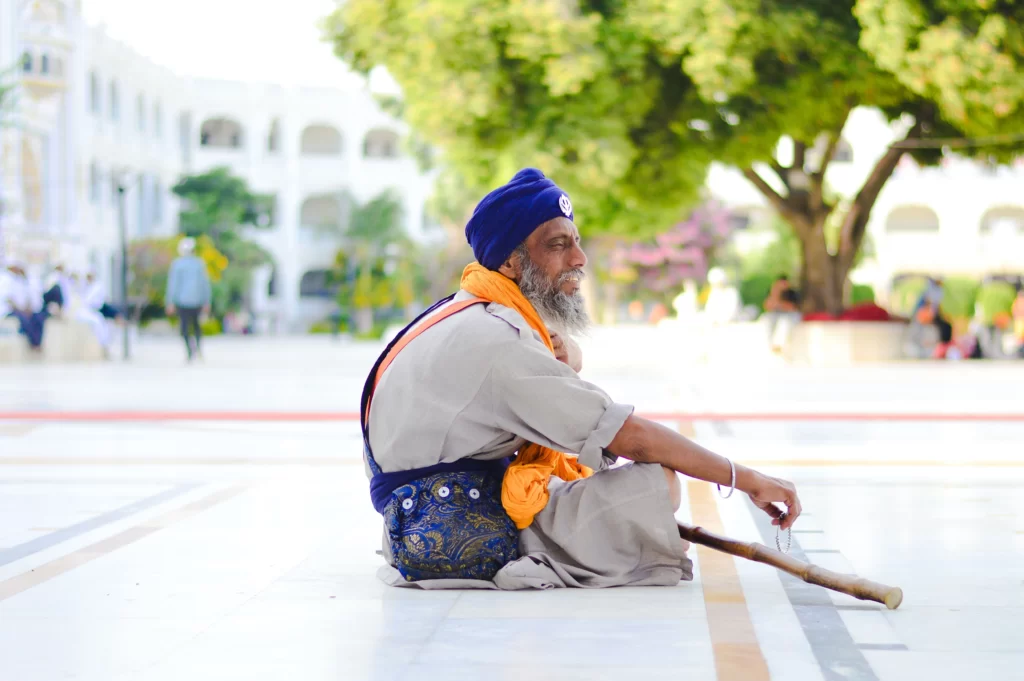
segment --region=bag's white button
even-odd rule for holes
[[[480,495],[480,492],[476,489],[474,488],[469,490],[469,497],[474,500],[479,499]]]
[[[410,498],[406,498],[408,499],[403,500],[402,505],[403,509],[408,510],[409,510],[413,507],[414,503],[412,499]]]
[[[443,486],[438,489],[438,495],[442,498],[446,498],[450,495],[450,491],[447,486]]]

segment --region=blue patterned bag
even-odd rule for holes
[[[364,386],[361,404],[361,422],[366,460],[371,470],[371,498],[375,507],[383,516],[390,549],[396,567],[406,580],[455,579],[491,580],[503,566],[519,557],[518,546],[519,532],[501,504],[501,485],[507,461],[484,461],[469,459],[412,470],[384,473],[375,460],[369,443],[368,426],[369,407],[377,379],[397,352],[396,346],[410,328],[442,304],[452,299],[448,297],[431,307],[397,335],[377,360]],[[446,313],[417,327],[417,334],[453,312],[449,309]]]
[[[489,580],[506,564],[518,558],[518,530],[503,508],[500,500],[501,476],[491,472],[477,471],[464,471],[429,475],[396,488],[384,511],[385,525],[395,566],[407,581],[451,578]]]

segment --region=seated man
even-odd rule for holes
[[[57,314],[62,311],[70,299],[72,292],[71,278],[67,276],[63,263],[58,263],[47,278],[45,286],[45,291],[42,296],[43,308],[52,314]]]
[[[41,296],[35,296],[35,288],[21,265],[14,263],[9,263],[0,283],[0,317],[9,316],[18,319],[20,332],[27,338],[31,350],[41,353],[45,321],[49,315],[42,307]]]
[[[769,339],[773,353],[781,354],[788,344],[794,326],[802,320],[802,315],[799,309],[800,300],[797,292],[789,287],[787,283],[778,293],[774,300],[765,302],[765,312],[762,316],[768,325]]]
[[[76,318],[90,327],[97,341],[104,351],[108,352],[113,340],[113,330],[107,316],[102,313],[105,305],[105,287],[96,277],[95,272],[89,270],[86,275],[85,284],[81,294],[81,306],[77,309]]]
[[[379,574],[387,583],[425,588],[468,587],[507,589],[636,585],[673,585],[692,578],[691,565],[673,516],[682,498],[677,473],[738,488],[787,529],[801,512],[793,485],[764,475],[709,452],[670,429],[634,415],[632,407],[614,402],[604,391],[576,374],[582,360],[570,335],[584,329],[588,322],[579,288],[587,260],[580,246],[569,197],[536,169],[526,169],[481,200],[465,230],[477,260],[465,269],[460,292],[430,309],[395,339],[373,368],[363,392],[364,445],[374,507],[384,516],[384,566]],[[771,502],[783,502],[789,510],[785,517]],[[625,466],[609,467],[619,457],[630,460]]]

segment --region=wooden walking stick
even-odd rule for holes
[[[769,565],[799,578],[805,582],[817,585],[861,599],[881,603],[891,610],[897,608],[902,603],[903,594],[901,588],[884,585],[850,574],[838,573],[797,559],[756,542],[749,543],[724,537],[708,531],[703,528],[677,523],[680,537],[692,543],[703,545],[719,551]]]

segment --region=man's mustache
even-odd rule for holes
[[[582,282],[586,276],[585,272],[581,269],[574,269],[563,272],[556,281],[556,285],[558,286],[572,279]]]

